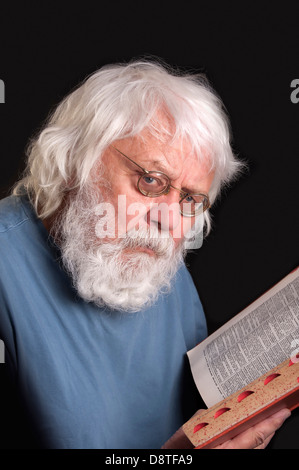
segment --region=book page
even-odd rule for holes
[[[272,288],[197,346],[188,352],[191,369],[197,387],[206,405],[210,407],[237,391],[299,351],[299,267]]]

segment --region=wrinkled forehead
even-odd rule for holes
[[[173,123],[169,122],[169,132],[165,132],[165,127],[161,129],[155,128],[153,133],[152,128],[147,127],[137,135],[118,141],[117,144],[121,146],[121,150],[129,156],[141,164],[152,164],[159,167],[160,171],[169,172],[171,168],[177,169],[182,165],[189,165],[193,167],[199,166],[207,172],[213,171],[209,150],[205,148],[200,148],[194,144],[188,136],[182,136],[170,131],[172,127]]]
[[[165,108],[157,111],[148,123],[146,127],[138,134],[134,136],[136,140],[136,145],[152,147],[156,143],[157,148],[161,149],[164,153],[168,153],[168,149],[176,149],[181,155],[184,160],[188,158],[197,158],[201,163],[212,168],[213,164],[212,150],[209,147],[208,139],[203,139],[198,135],[198,131],[192,128],[192,123],[189,123],[189,133],[184,126],[181,126],[181,122],[177,122]]]

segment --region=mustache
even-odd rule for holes
[[[132,229],[124,234],[124,236],[115,241],[122,249],[147,248],[151,249],[158,257],[163,256],[175,251],[175,245],[174,241],[171,236],[165,237],[165,235],[159,231],[155,226],[149,229],[143,228],[136,229]]]

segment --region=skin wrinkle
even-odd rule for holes
[[[113,145],[149,171],[158,170],[153,164],[157,159],[157,155],[162,155],[165,161],[163,171],[169,176],[174,174],[173,167],[176,171],[172,184],[179,189],[185,190],[188,188],[188,192],[203,192],[208,194],[214,175],[209,168],[208,162],[203,166],[203,162],[199,162],[196,156],[190,154],[191,147],[188,142],[184,141],[174,142],[171,146],[157,140],[152,137],[142,138],[137,137],[116,141]],[[169,207],[173,203],[179,203],[180,193],[172,188],[168,194],[153,198],[146,197],[139,193],[136,187],[137,181],[140,173],[131,167],[134,165],[124,157],[118,155],[114,149],[110,147],[104,153],[102,159],[103,165],[105,169],[104,176],[110,183],[110,190],[105,187],[101,188],[104,194],[105,200],[110,200],[117,210],[117,196],[121,194],[126,195],[127,205],[140,202],[144,205],[147,216],[147,224],[149,221],[152,207],[159,203],[167,203]],[[178,220],[170,222],[169,230],[171,235],[173,231],[171,225],[180,223],[182,236],[174,238],[176,245],[180,243],[186,232],[185,225],[190,229],[190,224],[180,215]],[[118,233],[124,233],[128,227],[117,227]],[[142,213],[139,220],[142,224],[142,219],[146,214]],[[133,218],[129,216],[128,223]],[[170,161],[174,162],[171,167]],[[142,156],[146,154],[146,158]],[[187,154],[187,158],[183,157]]]

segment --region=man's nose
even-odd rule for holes
[[[180,205],[178,201],[178,195],[171,191],[167,196],[156,198],[147,213],[147,222],[149,226],[155,225],[160,231],[167,232],[172,232],[179,228],[181,221]]]

